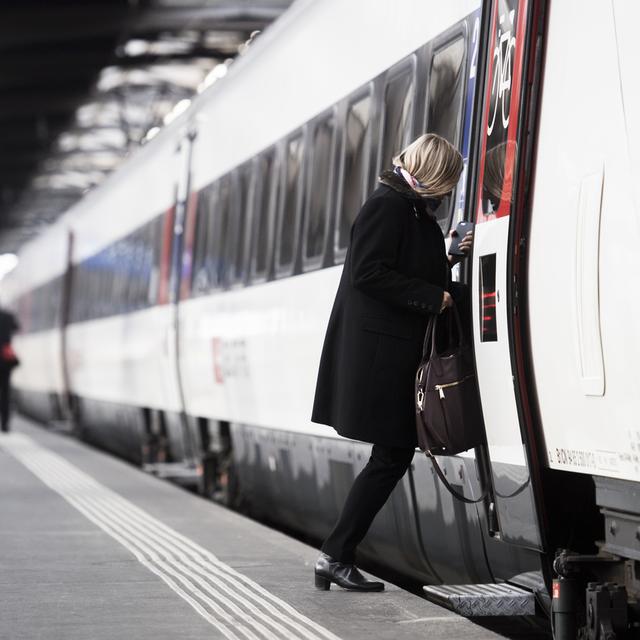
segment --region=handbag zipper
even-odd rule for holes
[[[435,385],[433,390],[437,390],[439,395],[440,399],[445,399],[444,389],[456,386],[460,384],[468,379],[473,377],[474,373],[466,376],[460,380],[449,383]]]

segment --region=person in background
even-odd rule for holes
[[[0,308],[0,429],[4,432],[8,432],[9,428],[10,406],[10,378],[12,370],[20,363],[13,349],[11,342],[13,334],[20,328],[13,314]]]
[[[452,305],[450,267],[458,260],[452,256],[447,257],[443,234],[433,214],[458,183],[463,166],[461,155],[448,141],[435,134],[425,134],[412,143],[394,159],[394,170],[385,171],[379,178],[380,186],[363,205],[352,226],[350,243],[324,341],[312,415],[313,422],[332,426],[341,436],[373,444],[371,457],[353,484],[334,529],[326,539],[315,567],[315,584],[318,589],[329,589],[331,583],[355,591],[381,591],[385,584],[365,579],[354,564],[357,546],[366,534],[373,520],[412,461],[417,443],[414,400],[414,379],[422,353],[422,344],[429,317]],[[466,257],[471,248],[473,236],[470,232],[459,245]]]

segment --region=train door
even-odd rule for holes
[[[472,270],[473,335],[478,378],[485,422],[499,537],[508,542],[537,550],[542,548],[541,526],[533,489],[539,485],[530,475],[538,470],[531,460],[535,445],[532,435],[526,431],[523,399],[517,384],[518,310],[518,289],[517,272],[521,217],[528,180],[527,169],[531,146],[530,99],[535,86],[533,68],[537,71],[535,51],[540,42],[538,29],[539,17],[537,0],[494,0],[488,10],[487,57],[484,69],[484,95],[476,150],[474,215],[476,224]]]
[[[185,409],[185,400],[180,369],[180,346],[179,311],[180,289],[182,278],[184,240],[185,236],[184,229],[190,203],[191,177],[191,162],[193,142],[195,138],[195,131],[189,130],[182,138],[176,152],[176,165],[175,201],[173,209],[170,256],[169,260],[167,298],[171,311],[171,319],[168,333],[167,350],[172,376],[173,387],[177,391],[179,411],[176,428],[181,434],[181,458],[192,467],[197,464],[197,447],[187,421]]]

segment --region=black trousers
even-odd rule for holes
[[[394,488],[408,468],[413,458],[415,449],[390,447],[374,444],[371,456],[366,466],[356,478],[348,495],[337,523],[322,546],[322,551],[337,561],[345,563],[353,563],[357,546],[365,536],[376,515],[385,503]]]
[[[10,371],[2,367],[0,370],[0,426],[1,430],[5,432],[9,430],[10,394]]]

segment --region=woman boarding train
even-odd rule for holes
[[[354,565],[356,549],[372,522],[411,463],[417,443],[413,397],[413,382],[422,352],[422,344],[429,316],[441,312],[453,304],[450,288],[450,268],[460,259],[447,255],[441,230],[432,214],[457,185],[463,166],[461,154],[448,142],[436,134],[425,134],[412,143],[394,159],[394,170],[381,173],[379,187],[364,204],[354,221],[342,275],[327,328],[321,359],[312,416],[314,422],[332,426],[341,436],[373,444],[370,460],[354,481],[335,526],[325,541],[315,567],[315,583],[319,589],[329,589],[332,582],[349,590],[378,591],[384,589],[384,583],[366,580]],[[472,246],[471,231],[459,244],[466,256]]]

